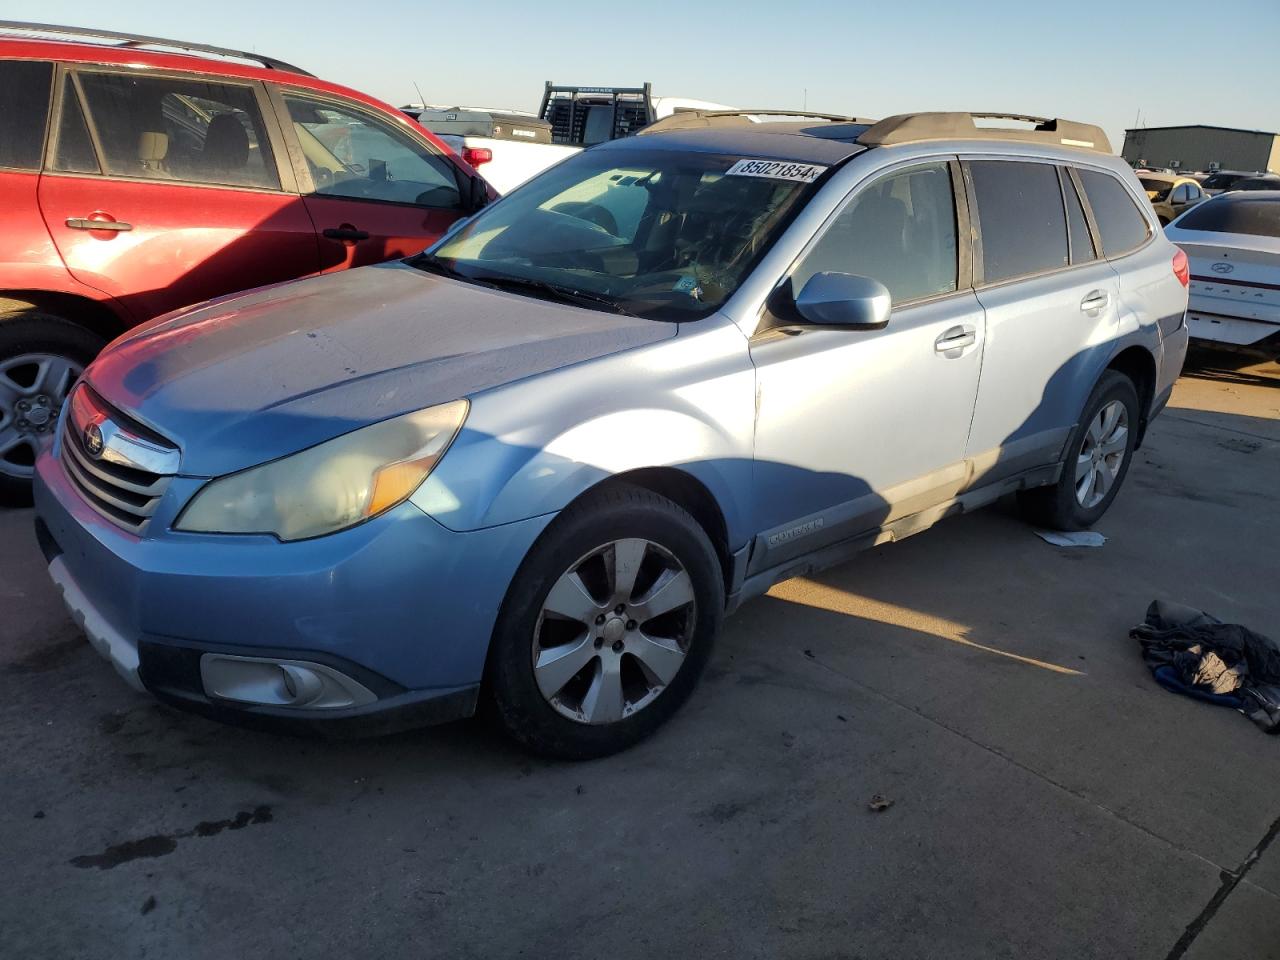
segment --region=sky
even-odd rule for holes
[[[628,3],[482,0],[473,5],[379,0],[373,3],[279,0],[220,0],[216,3],[139,0],[3,0],[3,19],[96,27],[262,52],[397,105],[417,101],[535,110],[545,81],[592,86],[634,86],[650,80],[655,94],[699,98],[741,107],[812,110],[869,117],[924,110],[967,110],[1063,117],[1102,125],[1118,153],[1126,127],[1195,124],[1280,131],[1280,0],[1233,0],[1228,4],[1102,0],[914,0],[898,2],[632,0]]]

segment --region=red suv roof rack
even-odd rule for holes
[[[89,28],[10,21],[0,21],[0,34],[38,34],[94,40],[114,41],[117,47],[164,47],[186,52],[200,53],[252,61],[269,68],[307,76],[314,76],[307,71],[283,61],[252,52],[240,51],[209,45]]]

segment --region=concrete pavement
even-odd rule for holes
[[[1153,684],[1127,631],[1157,596],[1191,604],[1273,635],[1280,634],[1277,479],[1280,474],[1280,369],[1271,365],[1185,378],[1139,454],[1124,490],[1098,528],[1111,539],[1102,549],[1062,549],[1040,542],[1005,503],[871,553],[818,577],[784,583],[731,618],[703,683],[683,712],[657,737],[624,755],[581,765],[533,761],[473,722],[361,743],[332,744],[230,729],[172,711],[128,690],[75,632],[48,584],[25,510],[0,514],[0,707],[6,746],[0,754],[1,952],[11,958],[300,956],[535,957],[879,957],[1280,958],[1280,840],[1280,745],[1236,713],[1172,696]],[[893,801],[882,813],[867,808],[874,794]]]

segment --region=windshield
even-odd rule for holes
[[[1225,189],[1237,181],[1244,178],[1244,174],[1218,173],[1210,175],[1203,183],[1202,186],[1207,189]]]
[[[691,320],[713,313],[735,290],[771,244],[825,167],[810,164],[766,161],[716,154],[635,149],[586,151],[559,164],[484,211],[410,264],[440,268],[463,279],[509,286],[531,295],[555,296],[578,303],[661,320]]]
[[[1171,190],[1173,185],[1170,181],[1143,177],[1139,177],[1140,181],[1144,189],[1152,200],[1159,201],[1165,199]]]

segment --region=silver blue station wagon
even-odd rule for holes
[[[1113,502],[1150,420],[1165,405],[1186,353],[1187,260],[1163,235],[1139,184],[1096,127],[1069,121],[934,113],[872,121],[689,111],[572,157],[462,223],[421,256],[266,288],[162,317],[114,341],[84,373],[65,403],[54,441],[36,461],[37,532],[53,579],[90,641],[132,685],[174,705],[219,718],[314,730],[378,732],[470,715],[483,705],[514,738],[544,755],[585,759],[628,747],[666,721],[692,692],[725,615],[775,584],[1015,492],[1033,522],[1063,530],[1089,527]]]

